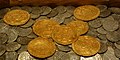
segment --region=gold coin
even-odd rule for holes
[[[58,23],[52,20],[46,19],[47,20],[43,19],[45,20],[37,20],[33,26],[33,32],[37,35],[43,37],[51,37],[51,35],[56,25],[60,25]]]
[[[75,34],[71,28],[67,26],[63,25],[59,26],[61,25],[57,26],[56,25],[56,29],[55,27],[53,34],[52,35],[53,40],[58,43],[64,45],[68,45],[75,41],[75,37],[76,39]]]
[[[72,43],[72,48],[76,54],[77,53],[78,55],[87,56],[91,56],[95,54],[99,51],[100,47],[100,42],[97,40],[98,39],[90,36],[80,36],[79,36],[77,41],[76,39],[76,41]]]
[[[77,21],[73,21],[67,24],[70,28],[71,27],[76,34],[78,36],[84,34],[88,31],[89,27],[87,22],[80,21],[76,20]]]
[[[56,49],[55,43],[51,40],[47,38],[43,38],[40,37],[36,38],[29,42],[28,46],[27,47],[29,53],[34,56],[40,58],[45,58],[50,56],[54,54]]]
[[[11,11],[10,11],[7,13],[6,14],[3,19],[4,19],[4,22],[11,25],[22,25],[26,23],[29,19],[30,18],[30,14],[26,11],[22,10],[13,10]]]
[[[91,5],[84,5],[86,6],[81,6],[76,8],[74,11],[74,16],[78,19],[86,21],[92,20],[96,18],[100,15],[100,11],[99,8],[96,7]]]

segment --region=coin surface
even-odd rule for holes
[[[71,26],[71,30],[72,28],[77,36],[84,34],[88,31],[89,27],[87,22],[80,21],[76,20],[77,21],[73,21],[67,24],[70,28]]]
[[[53,55],[56,49],[55,43],[47,38],[43,38],[39,37],[37,38],[36,38],[31,41],[30,42],[27,47],[29,53],[34,56],[40,58],[45,58],[50,56]]]
[[[68,45],[75,41],[76,36],[75,35],[75,34],[71,28],[67,26],[63,25],[61,26],[56,26],[56,28],[55,28],[53,33],[52,36],[53,40],[60,44],[64,45]]]
[[[57,26],[58,24],[58,23],[52,20],[46,19],[42,19],[44,20],[37,20],[33,26],[33,32],[37,35],[43,37],[51,37],[52,32],[54,29],[56,24]]]
[[[81,6],[76,8],[74,11],[74,16],[78,19],[82,20],[87,21],[97,18],[99,16],[100,12],[99,8],[96,7],[91,5],[84,5],[86,6]]]
[[[17,60],[18,54],[15,52],[6,52],[5,55],[5,60]]]
[[[21,10],[13,10],[9,12],[4,16],[3,20],[4,18],[4,22],[8,23],[6,24],[15,25],[20,25],[24,24],[29,20],[30,16],[30,15],[27,11]]]
[[[98,39],[90,36],[80,36],[79,36],[77,41],[76,39],[76,41],[72,43],[72,48],[76,54],[77,53],[79,55],[86,56],[90,56],[95,54],[99,51],[100,47],[100,42],[97,40]]]
[[[96,56],[88,57],[80,57],[80,60],[103,60],[101,56],[98,54],[94,55]]]

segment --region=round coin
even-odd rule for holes
[[[21,10],[13,10],[9,12],[4,16],[3,20],[4,18],[4,22],[8,23],[6,24],[15,25],[20,25],[24,24],[29,20],[30,16],[30,15],[27,11]]]
[[[40,37],[36,38],[31,41],[29,42],[31,43],[29,43],[27,48],[29,53],[34,56],[40,58],[45,58],[50,56],[53,55],[56,49],[55,43],[50,40],[46,38],[43,38]]]
[[[33,32],[37,35],[43,37],[51,37],[52,32],[54,29],[56,24],[57,26],[58,24],[58,23],[52,20],[46,19],[42,19],[44,20],[36,20],[35,24],[33,26]]]
[[[71,26],[71,30],[72,28],[77,36],[84,34],[88,31],[89,27],[87,22],[80,21],[76,20],[77,21],[73,21],[67,24],[70,28]]]
[[[91,56],[95,54],[99,51],[100,47],[100,42],[97,40],[98,39],[90,36],[80,36],[79,36],[77,41],[76,39],[76,41],[72,43],[72,48],[76,54],[77,53],[78,55],[87,56]]]
[[[98,54],[94,55],[96,56],[88,57],[80,57],[80,60],[103,60],[101,56]]]
[[[96,7],[91,5],[84,5],[86,6],[81,6],[76,8],[74,11],[74,16],[78,19],[82,20],[87,21],[97,18],[99,16],[100,12],[99,8]]]
[[[64,25],[60,26],[56,26],[56,28],[55,28],[53,33],[52,36],[53,40],[60,44],[64,45],[68,45],[75,41],[75,34],[73,30],[69,27]]]

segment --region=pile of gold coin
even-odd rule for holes
[[[95,54],[99,51],[100,47],[100,42],[97,40],[98,39],[91,36],[84,36],[84,35],[89,29],[88,23],[83,21],[87,21],[92,20],[98,17],[100,13],[100,11],[97,7],[90,5],[84,5],[86,6],[81,6],[75,9],[74,12],[74,16],[76,17],[76,21],[73,21],[65,25],[61,25],[55,21],[50,19],[46,19],[36,20],[37,21],[33,24],[32,29],[33,27],[33,31],[36,35],[40,36],[36,38],[29,42],[28,46],[27,48],[29,53],[34,56],[40,58],[45,58],[50,56],[54,54],[56,50],[56,46],[55,43],[57,43],[63,45],[68,45],[72,44],[72,48],[75,53],[79,55],[86,56],[91,56]],[[27,12],[23,10],[13,10],[9,12],[4,16],[4,22],[11,25],[21,25],[26,23],[29,19],[30,18],[30,14]]]

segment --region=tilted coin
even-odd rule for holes
[[[76,39],[75,40],[76,37],[74,31],[68,26],[63,25],[61,26],[57,25],[59,26],[55,26],[57,27],[55,28],[53,33],[52,36],[53,40],[58,43],[64,45],[68,45],[73,43]]]
[[[59,12],[59,14],[65,13],[67,10],[65,6],[58,6],[54,8]]]
[[[11,10],[13,11],[9,11],[4,17],[5,18],[3,18],[5,23],[12,25],[20,25],[24,24],[29,20],[30,16],[30,15],[27,11],[21,10]]]
[[[98,29],[97,27],[97,32],[101,34],[107,34],[107,32],[103,27],[99,27]]]
[[[36,19],[41,15],[39,14],[34,14],[32,13],[30,14],[32,19]]]
[[[105,53],[107,51],[108,47],[106,43],[105,42],[101,42],[100,51],[99,49],[98,53]]]
[[[11,10],[17,10],[17,9],[21,10],[21,7],[17,6],[13,6],[12,8],[11,6]]]
[[[26,51],[24,51],[20,53],[18,57],[18,60],[38,60],[34,58]]]
[[[36,33],[31,32],[33,33],[31,33],[26,37],[31,38],[36,38],[38,36],[34,34]]]
[[[22,6],[21,9],[29,12],[29,14],[32,10],[33,9],[29,6]]]
[[[44,11],[40,14],[42,15],[46,15],[50,13],[52,9],[53,8],[51,8],[47,6],[43,6],[40,8]]]
[[[74,16],[78,19],[86,21],[92,20],[98,17],[100,13],[99,7],[98,9],[97,7],[90,5],[85,5],[83,6],[77,7],[74,11]]]
[[[25,36],[26,37],[19,37],[17,38],[17,42],[21,44],[28,44],[32,39]]]
[[[66,6],[67,12],[68,12],[72,14],[73,14],[73,13],[75,9],[75,7],[73,6]]]
[[[8,41],[6,42],[13,42],[17,39],[18,35],[18,32],[14,29],[8,29],[10,30],[6,31],[6,33],[8,36]]]
[[[120,58],[120,49],[116,49],[118,48],[114,49],[115,56],[118,58]]]
[[[66,11],[66,12],[62,14],[65,18],[68,18],[72,16],[72,14],[68,11]]]
[[[4,60],[17,60],[18,54],[15,52],[7,52],[5,53],[6,59]]]
[[[95,54],[99,51],[100,47],[100,43],[97,38],[96,38],[89,36],[79,36],[77,41],[76,39],[76,41],[72,43],[72,48],[76,54],[77,53],[79,55],[86,56],[90,56]]]
[[[7,42],[8,38],[7,34],[3,33],[0,33],[0,44],[5,44]]]
[[[115,50],[111,47],[108,47],[108,49],[106,53],[104,53],[103,58],[102,56],[103,60],[118,60],[120,59],[116,57],[114,51]]]
[[[41,16],[37,19],[36,20],[48,19],[50,19],[46,16]]]
[[[113,20],[120,21],[120,15],[116,14],[112,14],[111,16],[115,19]]]
[[[106,17],[110,15],[111,13],[112,12],[108,10],[104,10],[106,11],[101,12],[99,16],[102,17]]]
[[[19,54],[22,52],[27,51],[27,45],[21,45],[20,49],[18,50],[17,51],[18,55]]]
[[[108,31],[114,31],[118,29],[119,25],[118,26],[118,21],[114,20],[114,18],[110,16],[106,18],[105,19],[103,23],[103,28]]]
[[[4,33],[9,30],[10,26],[4,23],[0,23],[0,33]]]
[[[9,11],[11,10],[8,8],[3,8],[5,9],[0,9],[0,18],[3,18],[5,14]]]
[[[7,44],[6,45],[6,50],[9,51],[15,51],[17,50],[22,46],[16,42],[11,42]]]
[[[88,31],[89,27],[87,22],[79,21],[73,21],[68,24],[66,25],[69,26],[72,30],[73,28],[73,30],[77,36],[84,34]]]
[[[71,49],[69,46],[65,46],[58,44],[57,45],[57,46],[59,50],[65,52],[63,51],[67,52],[72,50]]]
[[[85,34],[87,35],[95,37],[97,37],[99,34],[96,30],[95,28],[89,27],[89,29],[87,33]]]
[[[1,56],[5,53],[6,49],[7,48],[3,45],[0,45],[0,56]]]
[[[101,26],[102,25],[100,20],[102,19],[100,18],[98,18],[92,21],[87,22],[90,24],[88,25],[94,28],[97,28]]]
[[[74,21],[73,16],[72,17],[66,18],[65,19],[63,23],[63,24],[67,24],[73,21]]]
[[[25,28],[29,27],[33,25],[35,21],[31,19],[27,22],[27,23],[19,27],[24,27]]]
[[[107,8],[107,6],[105,5],[97,5],[96,8],[97,6],[100,10],[100,12],[102,12],[106,10]]]
[[[57,9],[52,9],[52,11],[46,16],[49,17],[53,17],[57,15],[58,13]]]
[[[80,60],[103,60],[101,56],[98,54],[94,55],[96,56],[88,57],[80,57]]]
[[[67,53],[69,56],[69,60],[80,60],[80,56],[79,56],[72,51],[71,51]]]
[[[51,35],[56,25],[58,25],[58,23],[52,20],[46,19],[42,19],[44,20],[36,20],[35,24],[33,26],[33,32],[37,35],[43,37],[51,37]]]
[[[34,7],[32,7],[32,13],[31,11],[32,14],[41,15],[39,14],[43,12],[41,8],[36,6]]]
[[[39,37],[37,38],[36,38],[31,41],[29,42],[31,43],[29,43],[27,48],[29,53],[34,56],[40,58],[45,58],[50,56],[54,54],[56,49],[55,43],[47,38],[43,38]]]
[[[117,49],[120,49],[120,45],[116,43],[114,43],[114,44]]]
[[[108,8],[111,12],[116,14],[120,14],[120,8],[116,7],[111,7],[109,8]]]
[[[107,42],[108,41],[106,37],[107,36],[103,34],[99,34],[97,37],[103,42]]]

